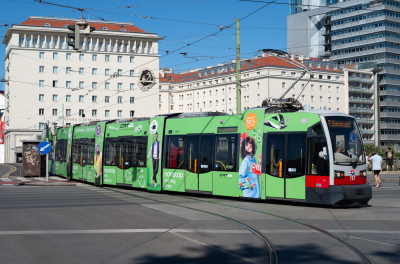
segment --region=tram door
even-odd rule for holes
[[[132,155],[133,151],[133,137],[118,137],[117,140],[116,154],[117,160],[116,158],[117,170],[117,183],[120,184],[132,184],[132,173],[133,159]]]
[[[306,146],[307,133],[303,132],[295,132],[291,133],[267,133],[266,160],[266,196],[269,197],[288,198],[295,199],[305,199]]]
[[[186,176],[185,180],[186,190],[205,191],[212,192],[212,168],[213,160],[214,138],[214,134],[204,134],[200,135],[188,135],[186,147]]]

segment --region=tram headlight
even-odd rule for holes
[[[367,177],[367,172],[365,169],[364,171],[360,171],[360,177]]]
[[[344,172],[342,171],[334,171],[334,174],[335,178],[344,178]]]

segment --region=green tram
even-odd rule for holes
[[[261,107],[246,110],[240,115],[231,115],[215,112],[183,113],[166,115],[149,118],[136,118],[98,122],[58,128],[53,143],[55,162],[55,174],[72,180],[85,181],[100,185],[118,185],[145,189],[149,191],[198,192],[212,195],[236,197],[258,200],[275,199],[284,199],[316,204],[342,205],[354,203],[365,204],[372,198],[372,191],[366,180],[367,167],[362,139],[357,123],[352,116],[333,111],[308,109],[292,112],[277,111],[276,107]]]

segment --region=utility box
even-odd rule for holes
[[[36,177],[40,176],[45,175],[46,171],[46,155],[41,155],[39,151],[38,146],[41,141],[39,140],[23,140],[22,143],[22,177]]]

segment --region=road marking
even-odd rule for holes
[[[163,233],[169,231],[169,229],[105,229],[101,230],[43,230],[21,231],[0,231],[0,235],[27,235],[58,234],[99,234],[122,233]]]
[[[361,240],[367,241],[369,242],[381,244],[390,246],[399,247],[400,247],[399,245],[390,244],[381,242],[378,241],[365,239],[357,237],[352,236],[348,236],[351,238]]]
[[[222,233],[232,234],[237,233],[235,234],[246,233],[251,233],[250,231],[246,230],[221,230],[203,229],[173,229],[168,232],[175,233],[217,233],[224,234]]]
[[[68,180],[59,177],[53,176],[51,177],[49,177],[49,178],[60,181],[66,181]]]
[[[7,178],[0,178],[0,181],[13,181]]]
[[[211,248],[212,249],[222,252],[227,254],[241,259],[248,262],[255,263],[259,263],[248,259],[241,256],[224,250],[207,244],[190,238],[174,232],[170,232],[173,234],[180,237],[200,245]]]
[[[0,186],[13,186],[13,184],[1,184]]]
[[[400,231],[393,231],[369,230],[327,230],[328,232],[335,233],[354,233],[371,234],[400,234]]]
[[[21,181],[31,181],[22,177],[17,177],[15,178]]]
[[[34,179],[40,180],[38,181],[45,181],[47,179],[43,178],[38,177],[34,178]]]

